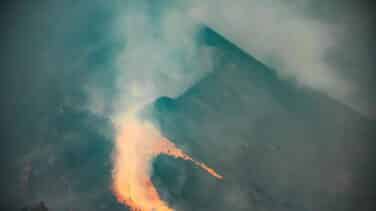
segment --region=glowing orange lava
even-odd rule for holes
[[[151,172],[151,162],[158,155],[163,154],[190,161],[218,179],[223,178],[213,170],[202,163],[194,160],[182,150],[178,149],[174,143],[163,137],[157,129],[150,123],[140,120],[135,117],[126,117],[119,126],[118,124],[114,158],[113,183],[113,191],[119,202],[126,204],[133,211],[173,211],[160,197],[150,178]]]

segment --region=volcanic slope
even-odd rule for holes
[[[311,210],[366,210],[371,208],[373,192],[368,187],[372,187],[371,180],[372,154],[375,123],[344,105],[320,93],[314,91],[277,76],[276,72],[242,51],[219,34],[208,28],[204,28],[199,35],[201,42],[209,48],[213,54],[213,72],[175,99],[161,97],[146,109],[160,126],[163,134],[196,158],[204,161],[223,174],[225,179],[219,183],[189,165],[177,160],[172,160],[162,156],[154,162],[153,181],[164,194],[169,202],[180,205],[183,210],[280,210],[298,211]]]

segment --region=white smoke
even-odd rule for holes
[[[351,75],[362,75],[365,68],[360,67],[354,70],[346,67],[333,65],[328,56],[336,48],[341,48],[341,42],[345,37],[344,33],[350,33],[348,26],[354,23],[344,20],[340,24],[331,19],[325,20],[308,15],[304,15],[304,7],[312,1],[292,2],[283,1],[239,0],[232,1],[222,0],[208,0],[204,2],[198,1],[190,12],[193,17],[212,28],[250,54],[277,71],[281,78],[295,81],[300,86],[312,88],[328,95],[366,115],[372,115],[372,99],[368,99],[368,87],[360,80],[355,80]],[[345,55],[354,49],[347,49],[349,52],[339,52]],[[355,17],[356,13],[351,15]]]
[[[190,87],[211,70],[210,63],[210,50],[199,46],[196,41],[195,36],[198,28],[197,24],[186,14],[187,7],[182,7],[179,3],[175,4],[165,5],[169,8],[159,10],[150,7],[150,2],[140,1],[135,6],[129,5],[122,12],[114,26],[115,32],[115,36],[124,42],[124,47],[122,51],[118,56],[116,60],[117,77],[116,82],[116,87],[118,95],[115,99],[114,107],[115,113],[124,112],[131,106],[138,106],[141,104],[150,103],[157,98],[162,96],[175,97],[179,95],[186,89]],[[150,9],[155,9],[157,14],[153,14]]]
[[[197,24],[203,23],[216,31],[251,55],[276,71],[280,78],[293,81],[301,88],[311,88],[327,95],[369,117],[375,116],[373,109],[376,99],[370,97],[372,82],[368,81],[369,75],[366,66],[371,66],[369,61],[365,61],[359,66],[337,65],[333,57],[339,57],[346,62],[354,63],[353,53],[366,54],[349,43],[349,47],[343,47],[343,40],[347,40],[352,26],[357,25],[363,25],[361,17],[356,16],[356,21],[352,22],[347,19],[337,22],[335,16],[324,19],[307,13],[307,8],[311,8],[312,1],[237,0],[233,1],[219,0],[214,0],[165,3],[158,2],[154,4],[149,1],[127,1],[115,4],[119,14],[113,28],[113,35],[124,47],[116,59],[116,94],[114,106],[115,113],[124,111],[129,105],[150,102],[160,96],[175,97],[191,86],[198,80],[211,71],[210,63],[213,59],[209,49],[204,49],[197,45],[195,38]],[[94,110],[103,110],[103,99],[91,100],[95,103]],[[358,35],[366,32],[360,26]],[[153,9],[158,10],[157,14],[151,13]],[[93,97],[99,95],[94,92]],[[313,8],[311,13],[315,13]]]

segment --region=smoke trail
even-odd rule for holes
[[[119,202],[124,203],[133,210],[142,210],[146,211],[153,210],[167,211],[172,210],[160,197],[150,178],[152,170],[151,163],[156,156],[163,154],[190,161],[216,178],[221,179],[220,175],[203,163],[196,161],[159,133],[158,129],[148,122],[139,119],[136,112],[141,109],[147,104],[162,96],[176,97],[208,72],[210,68],[207,63],[208,50],[198,45],[195,39],[197,25],[186,17],[183,5],[177,3],[166,5],[161,9],[149,1],[129,1],[125,8],[124,14],[115,25],[119,39],[124,40],[125,47],[117,59],[117,95],[115,99],[112,117],[115,127],[115,147],[113,159],[114,164],[112,189]]]

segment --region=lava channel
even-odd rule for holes
[[[118,125],[115,143],[113,178],[112,189],[114,194],[119,202],[123,203],[133,211],[172,211],[173,209],[169,207],[167,203],[161,199],[156,188],[153,184],[150,177],[152,169],[152,160],[157,156],[163,154],[177,158],[190,161],[201,168],[214,177],[222,180],[222,176],[215,171],[204,164],[193,159],[169,140],[161,135],[161,134],[151,123],[140,120],[135,117],[126,117],[122,124]]]

